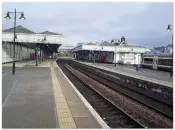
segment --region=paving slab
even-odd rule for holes
[[[51,66],[51,64],[55,60],[45,61],[45,63],[36,67],[32,65],[27,65],[17,70],[15,75],[8,73],[2,76],[2,128],[102,128],[97,121],[91,114],[84,104],[77,95],[74,90],[70,87],[70,83],[68,81],[59,71],[58,67],[54,63],[54,67]]]
[[[95,119],[87,108],[76,93],[75,92],[69,83],[58,68],[58,67],[55,66],[55,70],[57,77],[58,80],[62,89],[63,93],[65,97],[69,107],[74,120],[77,127],[78,128],[102,128],[96,119]]]
[[[2,76],[4,74],[12,71],[12,67],[8,66],[2,66]]]
[[[63,93],[60,83],[59,83],[54,70],[53,61],[50,65],[50,70],[51,68],[52,81],[54,94],[55,104],[56,108],[57,118],[59,125],[60,128],[66,128],[70,129],[73,128],[77,128],[77,127],[74,120],[71,112],[67,102],[66,103],[65,95]],[[60,97],[58,96],[61,95]]]
[[[96,123],[98,122],[92,121],[94,119],[90,117],[74,117],[74,119],[78,128],[97,128],[98,124]]]
[[[23,67],[27,65],[35,62],[35,60],[28,60],[26,61],[21,61],[15,62],[15,66],[18,67]],[[13,63],[11,62],[9,63],[2,64],[3,67],[12,67]]]
[[[54,61],[54,59],[50,59],[46,60],[42,62],[38,62],[38,66],[36,66],[36,61],[31,63],[26,66],[29,67],[50,67],[51,61]]]
[[[50,68],[31,68],[25,67],[18,70],[15,75],[11,75],[11,72],[6,75],[1,78],[3,78],[2,83],[2,100],[3,98],[2,107],[2,128],[56,128],[57,124],[56,120],[54,103],[52,85],[50,72]]]
[[[13,64],[12,62],[10,63],[2,64],[2,75],[3,75],[7,73],[12,72],[12,68]],[[26,66],[26,65],[34,63],[34,61],[21,61],[19,62],[15,62],[15,69],[17,70],[21,68]]]

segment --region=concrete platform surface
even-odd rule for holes
[[[15,66],[18,67],[24,67],[24,66],[35,62],[35,60],[26,60],[28,61],[23,61],[15,62]],[[12,61],[11,63],[2,64],[3,67],[8,67],[6,66],[11,67],[12,67],[13,63],[12,65]]]
[[[4,74],[12,71],[12,67],[13,63],[5,63],[7,64],[2,64],[2,74]],[[36,61],[22,61],[20,62],[15,62],[15,65],[16,69],[19,69],[26,66],[26,65],[34,63]]]
[[[14,76],[10,73],[2,77],[2,128],[56,128],[56,123],[55,112],[53,96],[52,83],[51,81],[50,68],[29,68],[26,67],[19,69]]]
[[[110,71],[121,74],[129,76],[136,78],[142,79],[148,81],[153,82],[159,84],[165,85],[171,87],[173,86],[173,77],[170,77],[170,73],[169,72],[159,71],[148,69],[141,68],[139,71],[136,71],[135,67],[130,66],[126,66],[118,65],[117,63],[116,67],[114,64],[98,63],[87,62],[76,60],[73,61],[79,62],[83,64],[89,65],[95,67],[109,71]]]
[[[38,60],[38,66],[36,66],[36,61],[31,63],[25,66],[30,67],[50,67],[51,60],[52,61],[56,59],[49,59],[47,60],[46,60],[42,62],[39,62]]]
[[[30,61],[26,61],[16,62],[15,65],[16,70],[17,70],[23,67],[50,67],[50,61],[53,61],[55,59],[49,59],[47,60],[46,60],[42,62],[38,62],[38,66],[36,66],[36,61],[34,60]],[[5,63],[7,64],[2,64],[2,75],[4,75],[10,72],[12,72],[12,65],[14,64],[10,63]]]
[[[44,62],[37,67],[32,65],[28,65],[17,70],[15,75],[8,73],[2,76],[2,128],[102,128],[95,119],[87,109],[84,104],[73,90],[68,82],[59,70],[54,60],[49,60]],[[54,65],[51,63],[55,63]]]
[[[59,82],[64,95],[66,99],[67,103],[69,107],[74,120],[77,127],[78,128],[102,128],[102,127],[99,123],[89,111],[85,105],[73,89],[69,83],[58,68],[56,66],[55,68],[56,75],[57,77]]]

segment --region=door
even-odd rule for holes
[[[153,59],[152,65],[153,69],[157,69],[158,60],[158,56],[154,56]]]
[[[124,53],[120,53],[120,63],[124,63],[125,57]]]

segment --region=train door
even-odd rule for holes
[[[138,55],[138,64],[141,64],[141,59],[142,61],[141,55]]]
[[[158,56],[154,56],[153,59],[152,65],[153,69],[157,69],[158,61]]]
[[[154,70],[155,68],[155,56],[153,56],[152,67]]]
[[[158,63],[158,56],[156,56],[155,61],[155,68],[157,71]]]

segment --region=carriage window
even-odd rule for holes
[[[160,65],[164,65],[171,66],[172,64],[172,59],[159,59],[158,64]]]
[[[144,63],[152,63],[153,61],[152,57],[151,59],[149,58],[145,58],[144,61]]]

